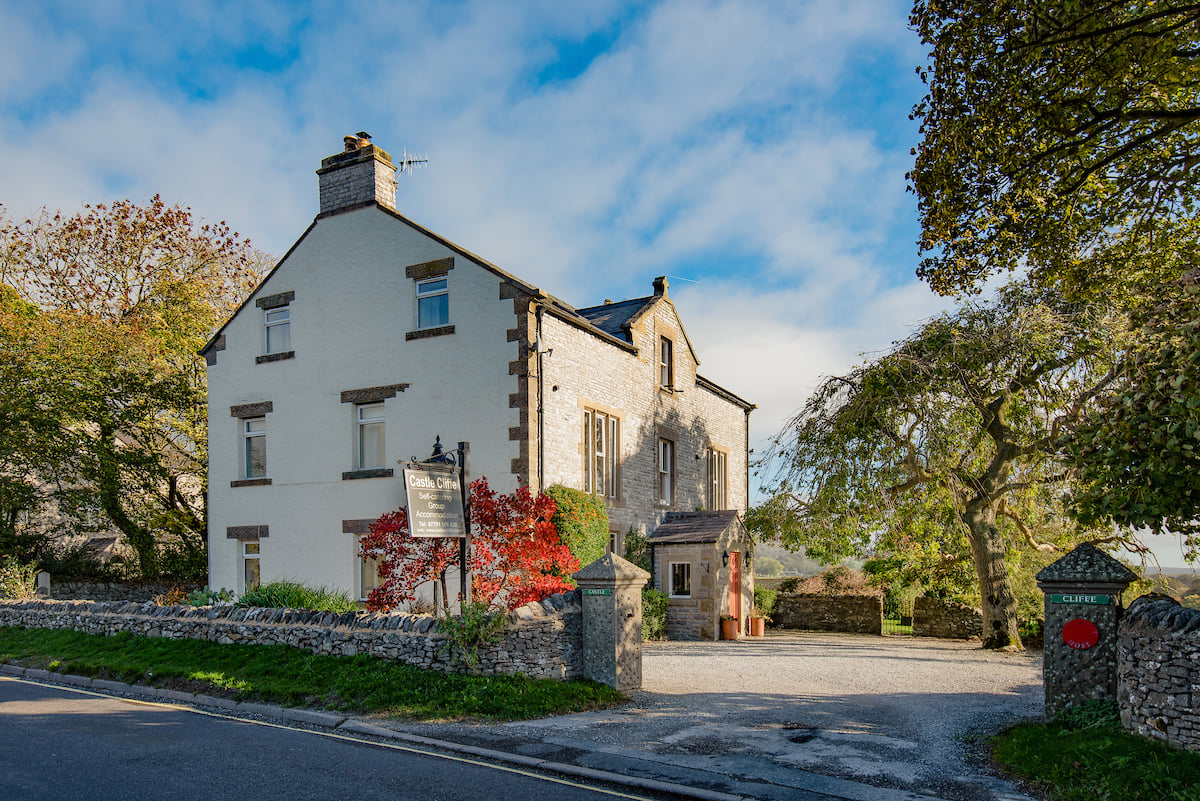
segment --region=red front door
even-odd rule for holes
[[[741,600],[740,577],[740,552],[730,552],[730,569],[729,614],[737,620],[739,631],[741,627]]]

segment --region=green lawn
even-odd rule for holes
[[[137,637],[126,634],[103,636],[70,631],[0,627],[0,661],[66,673],[202,692],[245,700],[420,720],[455,720],[459,719],[524,720],[614,706],[626,700],[615,689],[586,680],[565,682],[516,676],[466,676],[428,671],[367,656],[345,657],[322,656],[283,646],[221,645],[203,641]]]
[[[993,754],[997,762],[1013,774],[1041,787],[1049,801],[1200,801],[1200,753],[1173,750],[1160,743],[1127,733],[1121,729],[1115,703],[1092,702],[1081,707],[1066,710],[1053,723],[1032,723],[1015,726],[992,738]]]

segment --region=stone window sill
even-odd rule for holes
[[[256,364],[260,364],[293,359],[295,355],[294,351],[289,351],[287,352],[277,353],[261,355],[256,357]]]
[[[439,327],[415,330],[406,333],[406,341],[409,341],[455,334],[455,325],[448,325]]]
[[[393,468],[375,468],[342,472],[342,481],[350,480],[379,478],[391,478],[394,474]]]
[[[234,488],[238,487],[261,486],[271,485],[273,479],[267,478],[254,478],[250,479],[246,479],[231,481],[230,486]]]

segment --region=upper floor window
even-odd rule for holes
[[[416,286],[417,300],[417,328],[441,327],[449,324],[448,293],[448,280],[445,276],[429,280],[418,281]]]
[[[665,337],[660,337],[659,370],[660,368],[660,385],[664,387],[674,387],[673,357],[673,342],[669,339]]]
[[[727,508],[727,453],[711,448],[707,448],[706,456],[707,508],[712,511],[723,510]]]
[[[244,471],[243,476],[247,479],[262,478],[266,476],[266,417],[243,418],[244,460]]]
[[[284,353],[291,350],[290,339],[290,310],[286,307],[265,310],[266,354]]]
[[[675,442],[661,437],[658,441],[657,473],[658,477],[658,501],[663,504],[672,504],[674,500],[675,450]]]
[[[384,403],[357,404],[357,469],[372,469],[385,467],[385,438]]]
[[[619,435],[620,423],[619,419],[608,414],[592,410],[585,410],[583,416],[584,470],[583,481],[584,491],[608,498],[619,498]]]

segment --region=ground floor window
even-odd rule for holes
[[[383,580],[379,574],[380,559],[376,556],[362,555],[360,539],[358,555],[360,579],[360,590],[359,597],[361,601],[366,601],[372,590],[382,584]]]
[[[260,543],[256,540],[247,540],[242,542],[242,552],[244,588],[244,592],[248,592],[260,586]]]
[[[682,598],[691,597],[691,563],[670,563],[669,568],[670,585],[668,594],[672,597]]]

